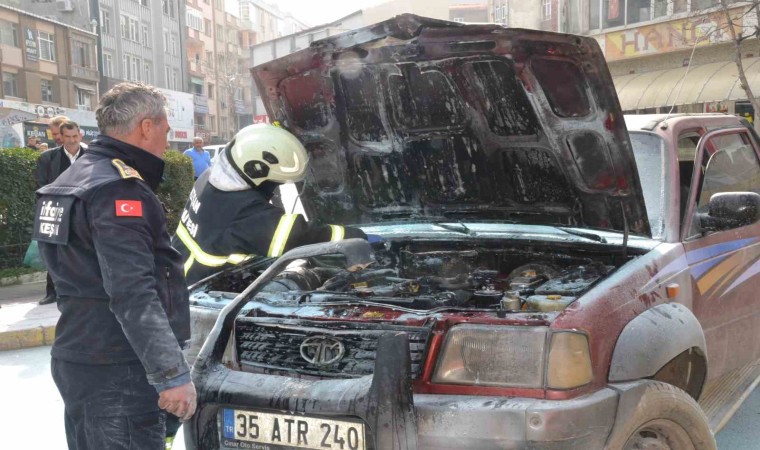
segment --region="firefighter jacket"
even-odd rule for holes
[[[177,231],[172,240],[173,246],[179,250],[185,262],[184,268],[187,281],[190,285],[228,267],[239,263],[253,256],[279,257],[286,251],[302,245],[339,240],[346,238],[367,238],[360,229],[335,225],[316,225],[308,223],[301,214],[285,214],[284,210],[271,204],[266,196],[256,189],[225,191],[219,189],[209,182],[209,176],[215,168],[204,173],[195,183],[182,214]]]
[[[92,142],[87,153],[52,183],[38,190],[33,237],[39,242],[40,254],[49,270],[59,296],[58,307],[61,313],[51,354],[57,359],[86,364],[118,364],[139,360],[145,368],[148,380],[158,391],[190,382],[189,369],[180,348],[190,339],[189,301],[180,254],[171,247],[164,208],[154,193],[162,176],[163,160],[143,150],[112,138],[100,135]]]

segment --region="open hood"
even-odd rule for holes
[[[301,199],[309,216],[339,223],[379,223],[410,219],[506,220],[527,223],[559,223],[649,234],[649,226],[635,161],[611,77],[596,41],[592,38],[488,25],[466,25],[405,14],[372,26],[313,42],[310,47],[251,69],[270,117],[298,136],[309,151],[310,164]]]

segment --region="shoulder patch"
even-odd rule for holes
[[[118,159],[114,159],[110,162],[116,167],[120,174],[123,179],[136,178],[144,181],[143,179],[137,170],[125,164],[122,160]]]

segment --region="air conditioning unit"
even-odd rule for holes
[[[58,11],[67,12],[73,11],[74,10],[74,6],[73,5],[72,0],[56,0],[56,7]]]

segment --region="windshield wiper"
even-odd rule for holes
[[[581,237],[598,242],[605,244],[607,243],[607,240],[603,237],[599,235],[592,233],[569,229],[559,226],[555,226],[555,228],[569,234]]]
[[[439,227],[447,230],[461,233],[466,234],[473,237],[476,233],[468,228],[462,221],[457,221],[456,224],[451,223],[448,221],[433,221],[432,224]]]

